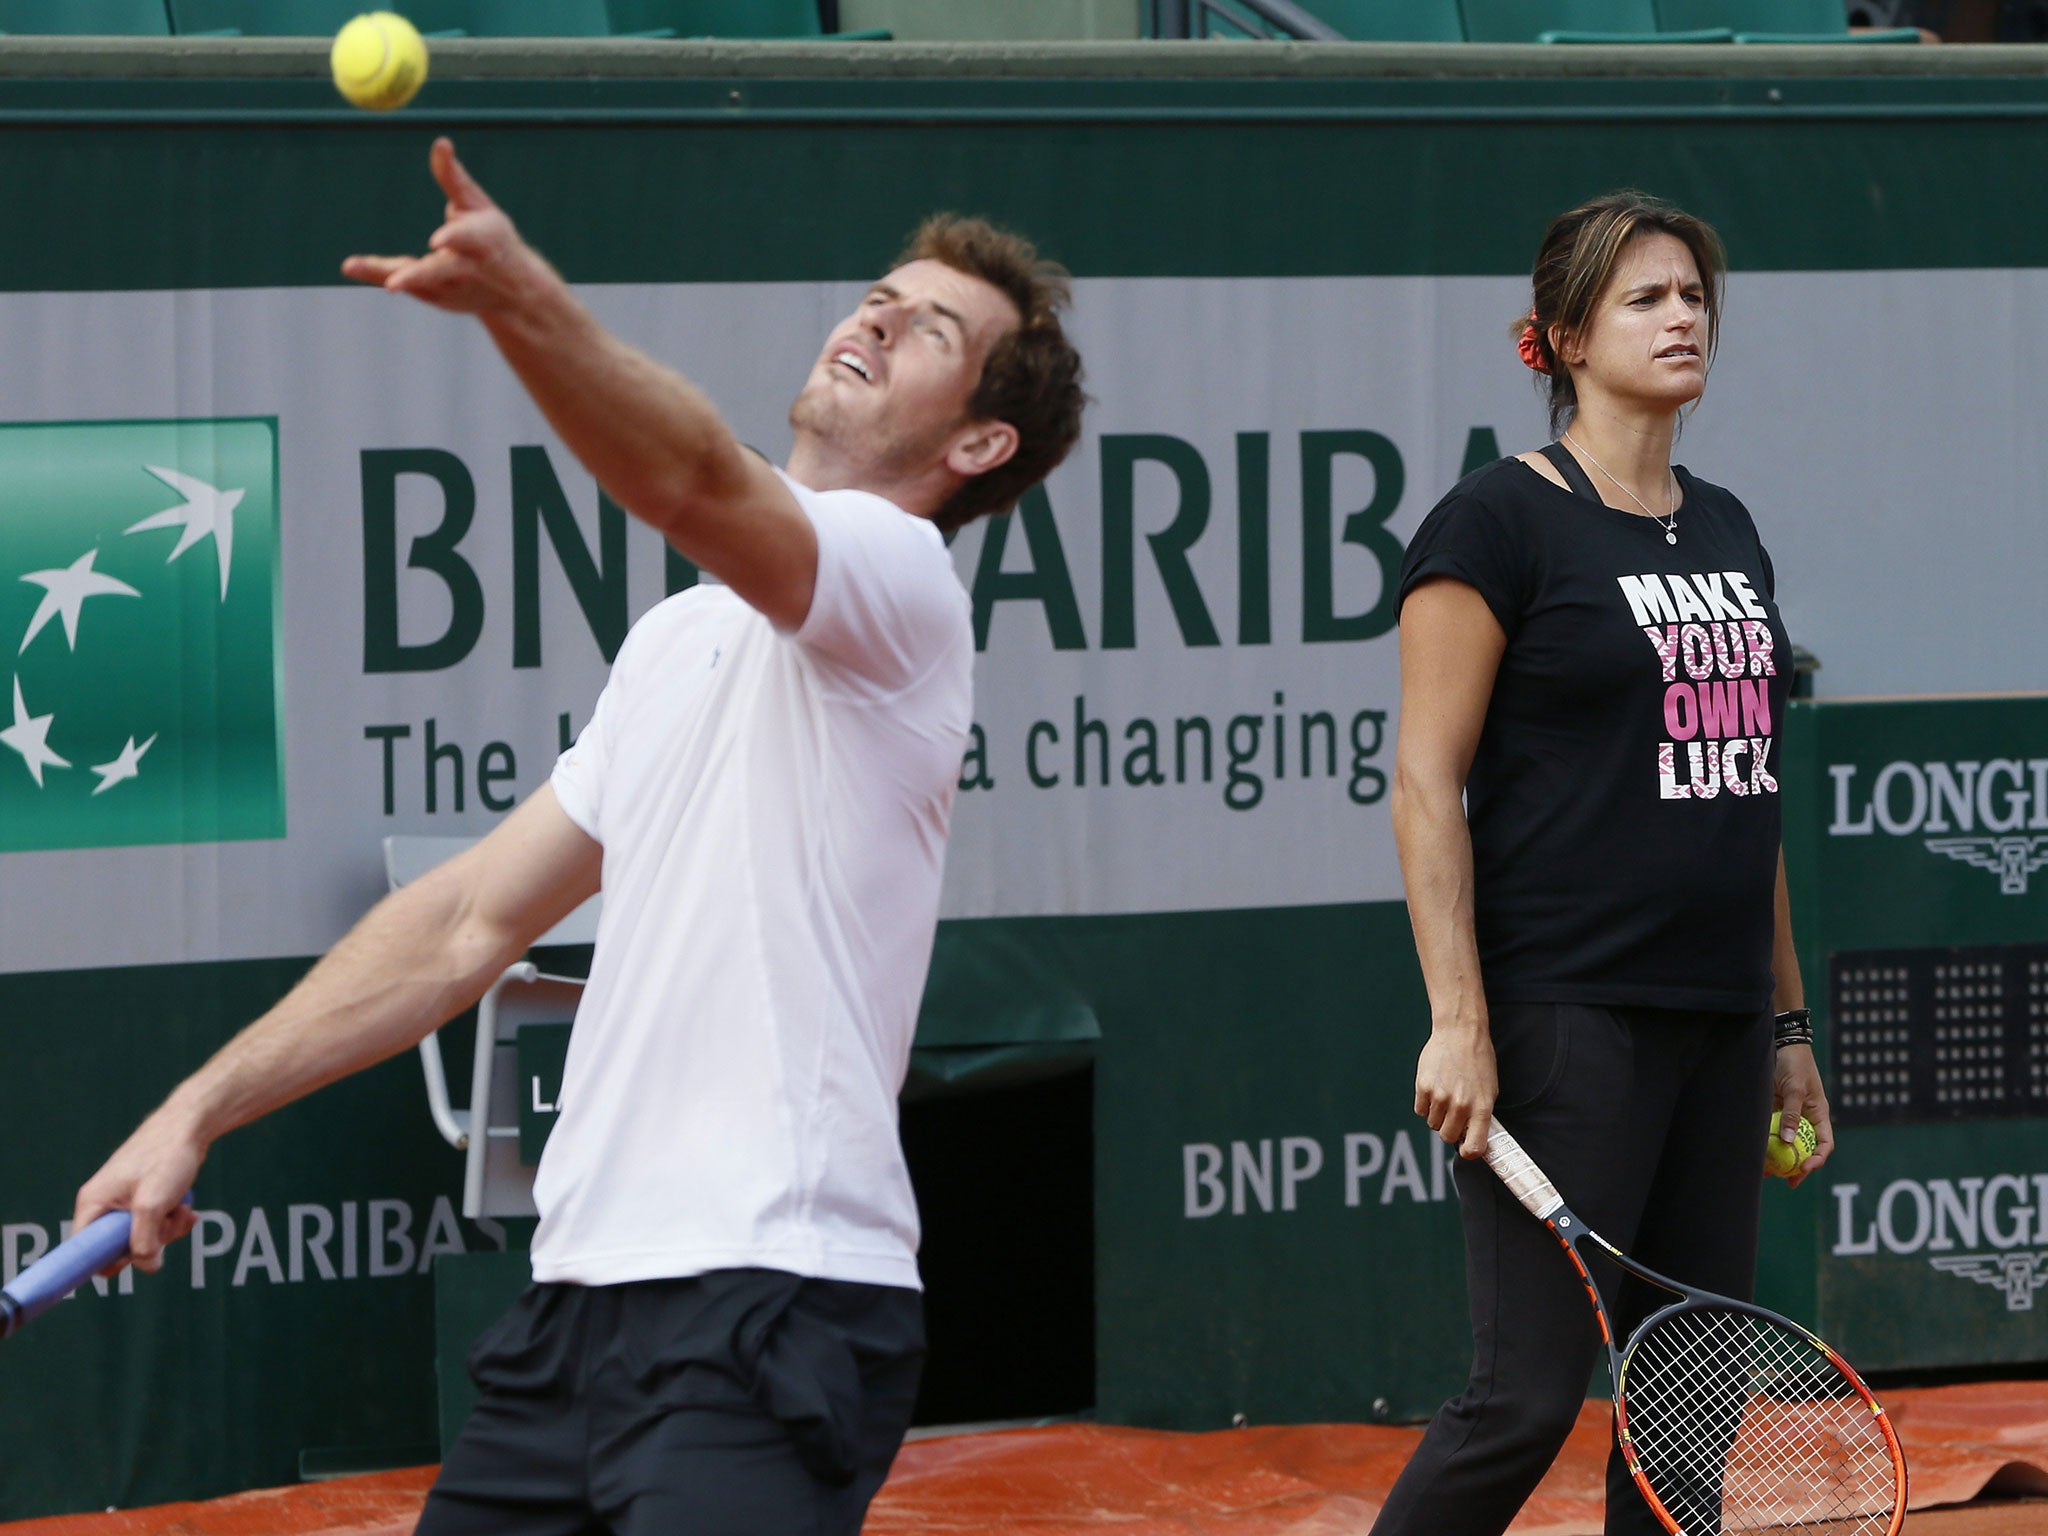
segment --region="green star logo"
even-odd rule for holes
[[[11,687],[0,695],[0,851],[266,839],[284,836],[276,421],[273,417],[193,420],[0,425],[0,658],[11,664]]]

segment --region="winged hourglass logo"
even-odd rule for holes
[[[2031,836],[1957,837],[1924,839],[1924,845],[1931,851],[1941,853],[1961,862],[1998,873],[2002,895],[2024,895],[2028,889],[2030,873],[2048,866],[2048,835]]]
[[[2048,1284],[2048,1252],[2005,1252],[1936,1257],[1928,1261],[1933,1268],[2004,1291],[2008,1311],[2032,1311],[2034,1291]]]

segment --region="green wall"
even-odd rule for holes
[[[326,85],[304,80],[49,80],[0,77],[0,199],[31,216],[38,237],[0,247],[0,289],[36,290],[333,284],[342,253],[413,248],[441,205],[423,170],[427,142],[445,130],[541,248],[582,282],[864,279],[922,215],[937,205],[980,211],[1016,224],[1083,276],[1244,276],[1522,273],[1549,216],[1592,192],[1633,184],[1672,198],[1718,225],[1738,270],[2030,267],[2048,250],[2048,214],[2032,174],[2048,147],[2048,82],[2031,79],[1815,80],[724,79],[435,82],[406,112],[383,118],[346,109]]]

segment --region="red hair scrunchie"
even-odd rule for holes
[[[1544,359],[1541,338],[1533,323],[1525,327],[1518,341],[1518,350],[1521,361],[1531,370],[1547,375],[1551,373],[1551,365]]]

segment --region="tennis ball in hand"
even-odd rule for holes
[[[1781,1112],[1774,1112],[1770,1118],[1767,1146],[1766,1169],[1771,1176],[1789,1177],[1816,1151],[1817,1134],[1811,1122],[1802,1115],[1792,1144],[1781,1139]]]
[[[390,110],[403,106],[414,96],[426,78],[428,63],[425,43],[413,25],[395,12],[377,11],[356,16],[337,33],[329,55],[333,79],[340,93],[354,105],[373,110]]]

